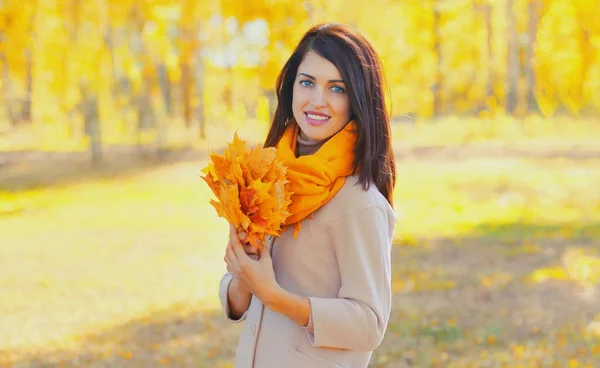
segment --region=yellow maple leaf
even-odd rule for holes
[[[276,150],[273,146],[265,149],[259,146],[258,146],[251,150],[248,154],[248,165],[250,177],[254,180],[258,179],[262,180],[267,173],[271,169],[271,164],[275,161],[276,157]],[[275,170],[279,170],[276,167]]]
[[[202,171],[204,179],[218,199],[209,202],[216,209],[218,216],[223,217],[239,231],[245,232],[249,243],[259,248],[264,245],[266,235],[278,235],[289,214],[288,207],[291,202],[291,193],[287,188],[286,167],[277,158],[276,151],[274,147],[264,148],[259,146],[249,149],[245,142],[236,133],[223,154],[211,153],[209,163]]]

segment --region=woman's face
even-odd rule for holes
[[[302,137],[317,140],[327,139],[334,135],[344,127],[350,119],[351,111],[346,85],[339,71],[331,62],[310,50],[299,65],[294,85],[292,107],[294,117],[300,128]]]

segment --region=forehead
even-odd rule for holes
[[[335,66],[335,65],[328,60],[322,57],[313,51],[309,51],[305,56],[300,64],[298,68],[298,73],[305,73],[313,76],[318,79],[323,79],[327,80],[332,79],[343,79],[339,71]]]

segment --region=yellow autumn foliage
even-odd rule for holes
[[[209,201],[220,217],[224,218],[239,231],[245,232],[250,245],[260,248],[265,244],[265,235],[277,236],[289,214],[288,210],[291,194],[287,187],[286,168],[277,157],[275,147],[263,148],[259,146],[249,149],[245,141],[241,140],[236,133],[232,142],[228,146],[223,155],[212,152],[209,165],[203,169],[202,179],[207,183],[218,199]]]
[[[32,138],[27,148],[55,150],[101,142],[105,145],[155,142],[162,146],[180,136],[207,138],[212,128],[232,127],[256,119],[266,124],[276,104],[274,87],[277,74],[304,32],[316,23],[333,21],[350,24],[370,39],[381,56],[389,88],[389,101],[394,117],[413,116],[420,120],[443,116],[502,117],[506,115],[554,115],[596,116],[600,108],[600,29],[594,15],[600,13],[600,4],[594,0],[441,0],[413,1],[373,0],[366,8],[360,0],[307,0],[300,3],[289,0],[261,0],[249,2],[238,0],[103,0],[83,2],[74,0],[21,1],[7,0],[0,3],[0,131],[7,132],[29,126]],[[178,133],[185,127],[187,134]]]
[[[533,272],[530,276],[530,280],[537,283],[552,280],[559,280],[570,281],[585,289],[592,288],[600,284],[600,256],[597,250],[592,248],[572,247],[568,247],[561,256],[561,265],[556,265],[538,269]]]

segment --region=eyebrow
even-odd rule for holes
[[[330,83],[345,83],[345,81],[340,79],[333,79],[328,81]],[[317,79],[315,77],[305,73],[299,73],[298,76],[303,75],[310,79],[315,80]]]

